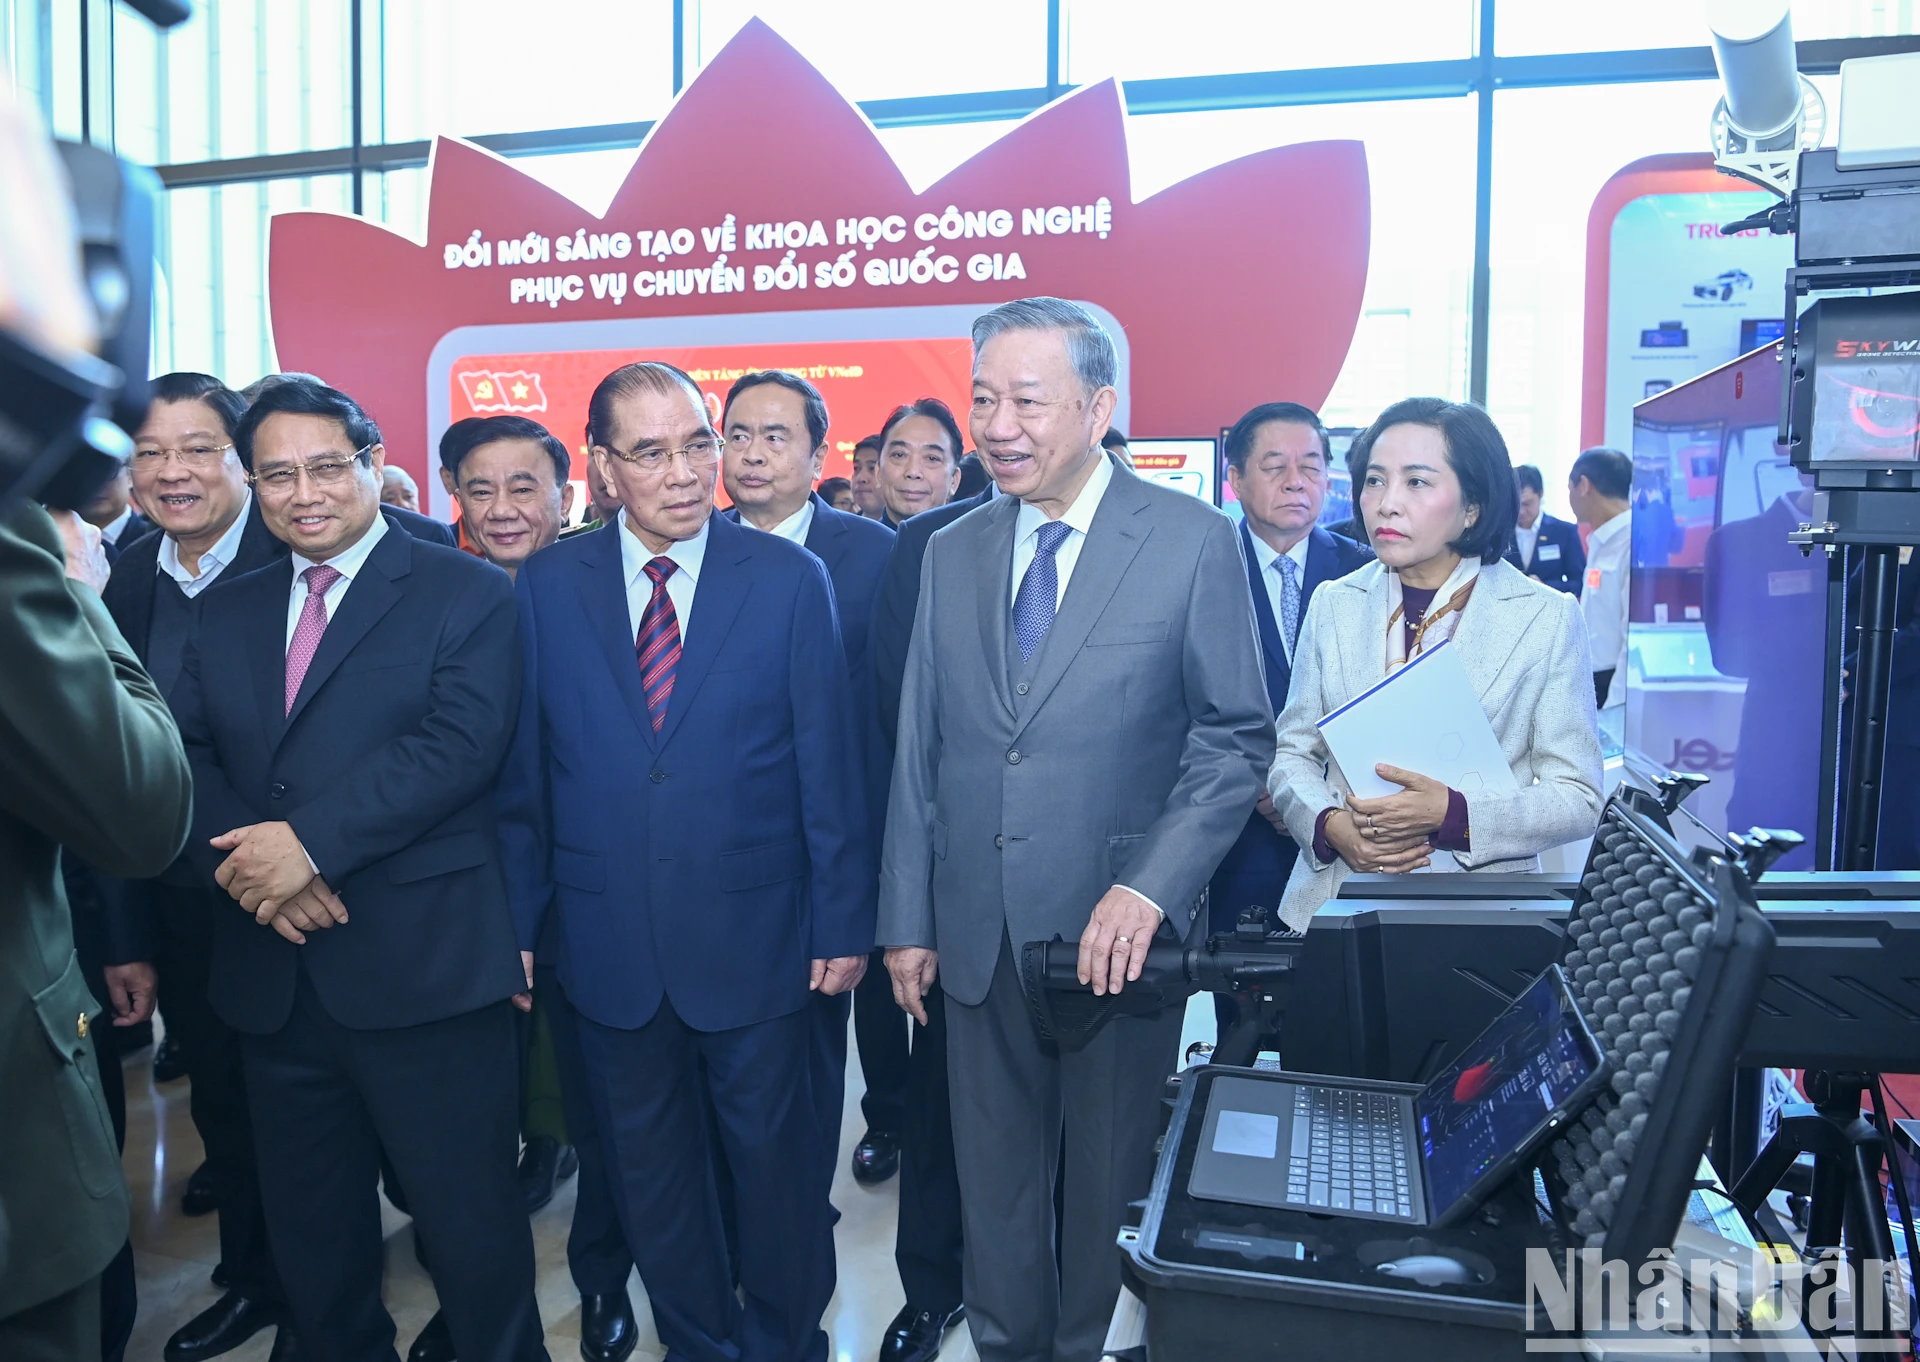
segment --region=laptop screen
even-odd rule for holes
[[[1598,1064],[1596,1049],[1558,967],[1550,967],[1415,1099],[1415,1113],[1432,1212],[1437,1218],[1469,1191],[1487,1170],[1521,1145],[1592,1076]]]

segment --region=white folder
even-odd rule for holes
[[[1327,716],[1317,724],[1329,749],[1356,796],[1367,800],[1401,792],[1401,788],[1376,775],[1376,764],[1388,764],[1435,779],[1466,795],[1488,790],[1511,791],[1519,787],[1456,650],[1443,641]]]

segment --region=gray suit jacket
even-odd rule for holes
[[[961,1004],[978,1005],[987,995],[1004,933],[1014,946],[1058,935],[1076,942],[1102,894],[1121,883],[1155,901],[1169,917],[1162,930],[1186,936],[1207,881],[1242,829],[1275,751],[1273,721],[1258,657],[1248,583],[1231,522],[1210,507],[1116,469],[1079,555],[1061,607],[1019,694],[1009,674],[1008,641],[1017,499],[999,497],[932,536],[922,570],[921,597],[904,682],[883,860],[878,943],[936,948],[945,990]]]
[[[1516,778],[1518,790],[1466,792],[1472,852],[1448,853],[1458,870],[1494,873],[1537,870],[1539,852],[1593,834],[1602,806],[1602,766],[1586,632],[1575,597],[1531,580],[1504,561],[1486,565],[1451,638]],[[1386,569],[1376,562],[1322,588],[1313,596],[1302,628],[1293,683],[1279,726],[1278,752],[1269,777],[1272,798],[1302,850],[1283,898],[1282,917],[1300,931],[1321,905],[1337,895],[1350,870],[1344,861],[1319,862],[1313,850],[1315,824],[1322,809],[1343,805],[1350,787],[1317,729],[1320,719],[1382,681],[1390,606]]]

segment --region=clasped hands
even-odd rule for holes
[[[1428,866],[1433,848],[1430,839],[1446,819],[1449,801],[1449,789],[1443,782],[1386,764],[1376,765],[1377,775],[1404,788],[1400,793],[1372,799],[1359,799],[1349,792],[1345,807],[1330,815],[1323,827],[1328,841],[1353,870],[1363,872],[1405,873]]]
[[[295,831],[285,822],[267,822],[234,829],[210,840],[214,848],[231,853],[216,871],[216,881],[240,906],[293,944],[305,945],[306,933],[348,922],[346,906],[315,870]]]

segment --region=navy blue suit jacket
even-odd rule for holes
[[[1256,810],[1211,881],[1210,923],[1214,930],[1226,930],[1242,910],[1256,903],[1274,910],[1298,853],[1298,847]],[[1291,668],[1255,550],[1252,533],[1243,520],[1239,531],[1255,612],[1267,690],[1276,716],[1285,709],[1291,680]],[[1346,576],[1374,559],[1370,548],[1317,526],[1309,534],[1306,571],[1302,585],[1302,620],[1313,593],[1324,583]]]
[[[1521,561],[1517,543],[1508,549],[1505,560],[1526,574],[1536,577],[1544,584],[1576,596],[1580,592],[1586,565],[1586,557],[1576,525],[1541,512],[1533,562],[1530,566]],[[1557,549],[1557,555],[1542,553],[1550,546]]]
[[[504,1000],[523,988],[497,845],[493,791],[514,725],[521,688],[512,586],[502,570],[457,550],[415,539],[389,525],[329,622],[290,713],[284,706],[286,627],[294,565],[285,557],[230,581],[224,576],[198,598],[199,621],[171,701],[194,774],[194,812],[187,853],[209,884],[223,856],[207,839],[259,821],[287,820],[351,917],[295,946],[232,905],[215,917],[210,999],[221,1017],[243,1033],[269,1034],[286,1023],[302,961],[328,1014],[349,1028],[395,1028],[446,1018]]]
[[[829,576],[819,557],[715,512],[663,729],[656,735],[648,719],[628,613],[619,524],[551,546],[529,559],[518,575],[526,699],[500,791],[504,861],[522,950],[534,950],[546,914],[559,912],[559,977],[576,1009],[602,1025],[632,1030],[648,1023],[665,997],[688,1025],[707,1032],[735,1028],[798,1011],[808,1001],[810,960],[867,954],[874,943],[877,873],[868,839],[858,732]]]

